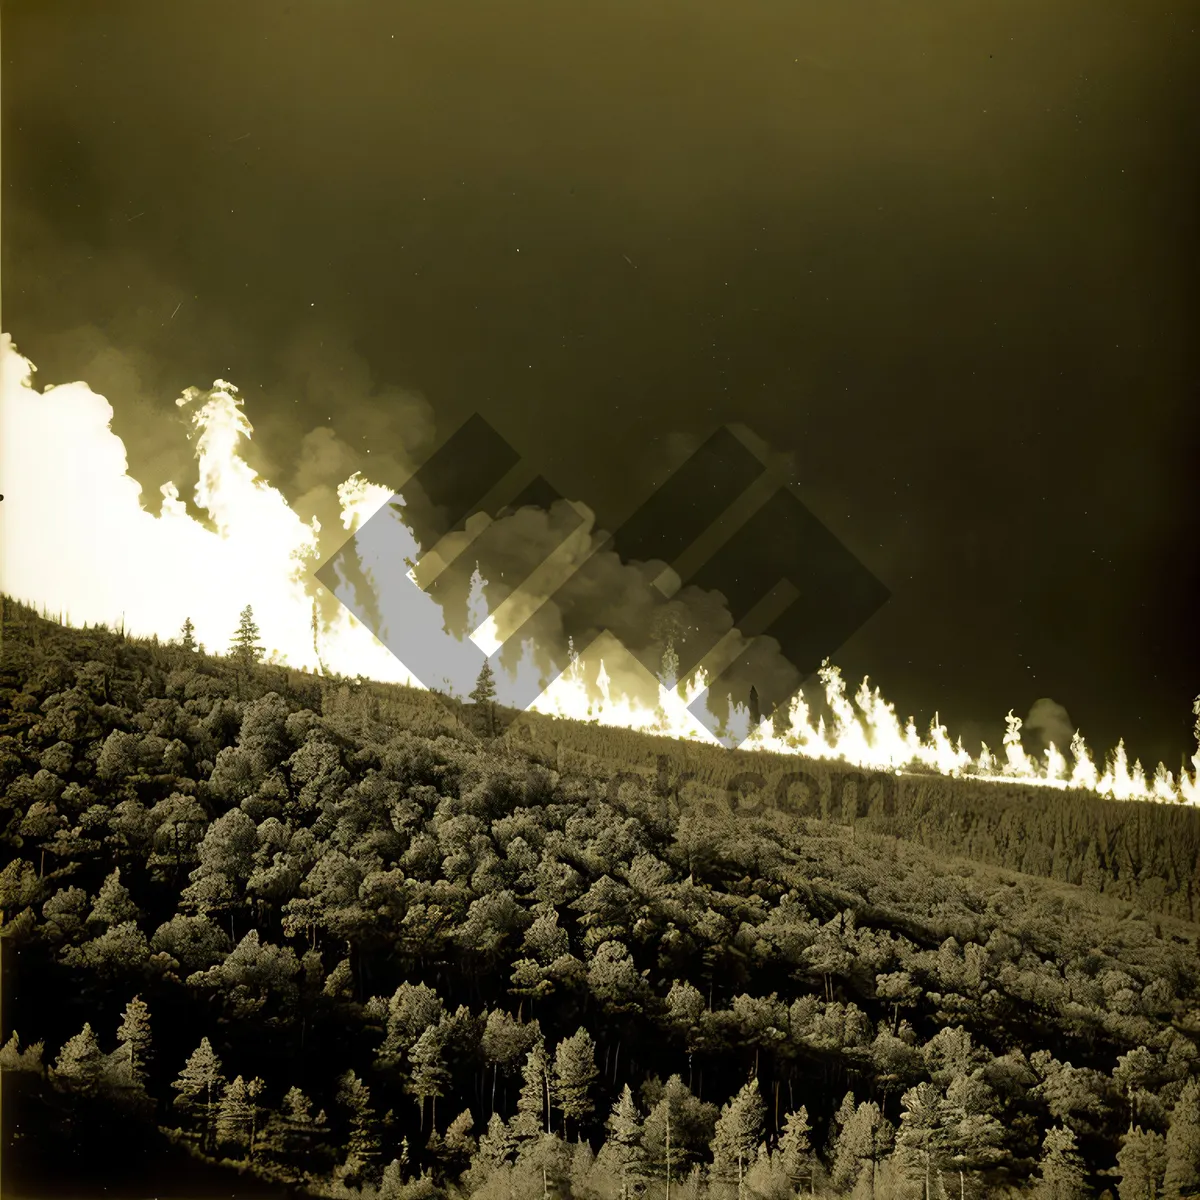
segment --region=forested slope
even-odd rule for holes
[[[335,1195],[613,1196],[673,1180],[672,1195],[908,1195],[1095,1194],[1163,1186],[1171,1196],[1200,1181],[1200,971],[1192,909],[1177,897],[1196,877],[1194,812],[918,777],[898,779],[894,808],[831,804],[838,768],[802,763],[819,783],[809,811],[743,803],[733,777],[751,770],[771,779],[798,764],[510,714],[504,738],[479,737],[468,708],[455,713],[422,692],[329,680],[53,624],[6,601],[0,703],[0,903],[5,919],[4,1065],[40,1086],[104,1096],[173,1129],[196,1149]]]

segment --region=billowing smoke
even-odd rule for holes
[[[733,630],[733,620],[720,593],[687,586],[668,597],[651,585],[668,567],[664,562],[624,562],[615,551],[597,549],[604,534],[595,528],[594,515],[584,506],[559,503],[549,511],[529,507],[499,518],[460,555],[459,564],[435,593],[447,595],[447,610],[466,622],[468,578],[475,563],[486,582],[487,611],[503,614],[495,634],[513,654],[520,652],[520,643],[513,637],[532,638],[541,667],[567,665],[568,637],[581,647],[606,630],[644,667],[613,677],[615,685],[651,705],[656,702],[653,679],[661,674],[668,644],[686,667],[695,666],[726,634],[725,657],[738,662],[738,670],[730,672],[722,697],[710,697],[710,707],[718,716],[729,692],[737,702],[745,703],[752,684],[762,697],[788,698],[801,681],[795,668],[783,658],[773,638],[748,639]],[[551,555],[567,577],[551,603],[541,603],[545,594],[531,588],[526,598],[520,585]],[[446,539],[453,554],[469,539],[465,534]]]
[[[82,621],[124,622],[131,630],[171,638],[189,616],[206,646],[224,650],[243,604],[252,604],[268,646],[293,665],[316,666],[312,627],[313,599],[321,600],[319,629],[326,665],[348,673],[349,662],[381,678],[408,678],[397,662],[383,668],[383,647],[365,635],[347,640],[354,620],[311,576],[413,471],[434,435],[430,407],[418,396],[375,386],[360,359],[343,346],[332,346],[326,362],[319,334],[291,351],[283,386],[325,401],[342,426],[347,411],[378,410],[360,451],[331,423],[304,433],[281,491],[248,463],[254,429],[236,386],[219,380],[207,391],[189,389],[172,411],[181,442],[190,438],[192,488],[165,482],[155,498],[130,476],[124,443],[113,431],[114,407],[83,382],[36,390],[33,364],[18,354],[7,334],[3,343],[3,474],[7,496],[2,512],[5,551],[0,582],[5,591]],[[452,565],[429,592],[440,609],[436,624],[460,639],[473,631],[467,609],[472,571],[480,571],[507,667],[529,647],[542,671],[567,666],[569,638],[582,645],[606,630],[634,656],[608,665],[612,689],[653,708],[655,680],[669,646],[689,666],[732,630],[732,619],[719,593],[686,587],[667,597],[649,586],[667,565],[623,562],[613,551],[595,552],[602,536],[585,506],[560,502],[549,510],[530,507],[471,522],[471,531],[449,535],[441,549]],[[725,647],[728,660],[741,654],[746,678],[731,677],[735,699],[744,702],[752,682],[761,694],[785,696],[800,682],[771,639],[749,640],[733,632]],[[536,572],[552,555],[559,575],[540,580]],[[389,585],[376,569],[371,579],[376,590]],[[367,482],[358,472],[364,468],[387,485]]]
[[[0,472],[6,497],[0,508],[0,590],[81,623],[124,624],[133,633],[171,638],[189,616],[201,643],[218,652],[227,648],[242,606],[251,605],[269,648],[294,666],[315,667],[308,575],[318,554],[315,532],[240,455],[252,430],[234,386],[218,380],[208,392],[190,389],[175,405],[191,432],[196,478],[192,499],[204,520],[191,516],[175,484],[165,483],[153,498],[130,476],[124,443],[112,432],[113,407],[82,381],[38,390],[33,384],[35,366],[17,352],[8,333],[0,336]],[[326,632],[341,671],[403,681],[408,675],[368,633],[343,614]],[[351,526],[364,515],[348,507],[342,518]]]
[[[1065,753],[1069,748],[1076,729],[1065,707],[1050,698],[1040,698],[1033,703],[1022,727],[1022,742],[1029,753],[1044,754],[1052,743],[1060,753]]]
[[[466,636],[504,647],[502,662],[527,678],[565,664],[568,646],[605,631],[607,676],[582,666],[565,676],[568,703],[550,702],[550,710],[590,717],[590,696],[604,696],[603,721],[687,736],[697,724],[690,714],[667,710],[670,694],[655,695],[669,652],[686,674],[724,635],[723,662],[739,661],[708,706],[720,717],[727,688],[740,703],[754,684],[766,716],[772,697],[788,695],[801,681],[770,638],[746,639],[735,631],[724,597],[712,590],[649,586],[666,572],[665,564],[628,562],[603,547],[591,510],[572,501],[475,518],[438,548],[448,566],[425,588],[397,588],[398,572],[425,555],[394,496],[432,440],[432,416],[421,397],[377,388],[344,347],[335,379],[311,345],[295,352],[289,386],[320,390],[340,420],[302,433],[279,490],[262,471],[268,456],[250,454],[252,426],[237,387],[219,379],[207,390],[188,388],[165,421],[190,448],[188,496],[173,478],[153,491],[130,475],[125,443],[113,430],[114,408],[84,382],[34,388],[35,367],[0,334],[0,474],[6,499],[0,506],[0,591],[84,623],[124,624],[134,633],[172,638],[189,616],[202,643],[218,653],[228,647],[241,608],[251,604],[269,650],[291,665],[414,683],[404,664],[331,597],[314,633],[315,569],[353,534],[366,540],[339,575],[372,594],[365,607],[391,623],[405,622],[466,690],[477,668]],[[973,758],[938,727],[924,741],[879,695],[863,689],[850,701],[835,667],[821,672],[830,721],[814,724],[812,711],[793,704],[790,732],[757,736],[769,748],[889,768],[917,761],[949,773],[964,770]],[[980,759],[979,771],[1059,786],[1091,787],[1107,795],[1200,802],[1200,754],[1177,785],[1161,766],[1151,779],[1130,765],[1122,747],[1094,765],[1081,744],[1073,763],[1063,762],[1075,731],[1064,707],[1045,697],[1034,704],[1018,735],[1035,758],[1053,742],[1059,754],[1022,762],[1018,747],[1007,741],[999,765]],[[342,415],[361,411],[364,396],[384,412],[352,432]],[[616,641],[629,653],[611,654]]]

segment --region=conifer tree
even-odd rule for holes
[[[147,1067],[152,1057],[149,1008],[139,996],[135,996],[126,1006],[117,1034],[117,1042],[128,1048],[130,1082],[139,1087],[144,1087],[147,1075]]]
[[[65,1043],[55,1061],[54,1072],[56,1078],[67,1083],[71,1088],[87,1093],[94,1093],[99,1090],[104,1070],[104,1058],[90,1023],[85,1023],[81,1031]]]
[[[488,1125],[479,1142],[479,1153],[490,1165],[499,1165],[509,1160],[516,1146],[516,1140],[508,1123],[498,1113],[492,1112]]]
[[[193,652],[197,650],[197,643],[195,637],[195,631],[193,623],[190,617],[186,617],[181,630],[181,646],[184,650]]]
[[[573,1120],[580,1124],[591,1115],[594,1107],[589,1092],[597,1077],[593,1040],[584,1028],[580,1028],[575,1034],[560,1041],[556,1049],[554,1069],[554,1088],[563,1117],[563,1136],[567,1137],[567,1120]]]
[[[1164,1196],[1171,1200],[1200,1190],[1200,1079],[1193,1077],[1186,1082],[1171,1112],[1165,1144]]]
[[[277,1134],[279,1144],[278,1149],[288,1158],[304,1158],[311,1150],[319,1137],[328,1131],[326,1115],[323,1110],[314,1117],[312,1113],[312,1101],[298,1088],[293,1086],[284,1096],[281,1109],[272,1122],[272,1133]]]
[[[843,1187],[855,1184],[863,1171],[864,1165],[869,1163],[873,1172],[890,1140],[890,1130],[877,1104],[869,1101],[860,1104],[846,1122],[838,1138],[832,1175],[835,1186]]]
[[[757,730],[761,722],[761,714],[760,699],[756,687],[752,685],[749,694],[749,715],[751,730]]]
[[[375,1111],[371,1104],[370,1089],[353,1071],[346,1071],[339,1081],[338,1099],[350,1113],[350,1132],[346,1165],[351,1175],[359,1176],[371,1169],[379,1155],[378,1124]]]
[[[478,1147],[468,1172],[468,1177],[477,1179],[481,1183],[491,1178],[497,1170],[510,1163],[516,1148],[517,1140],[512,1130],[498,1112],[492,1112],[487,1128],[480,1137]]]
[[[939,1106],[944,1126],[943,1142],[947,1164],[957,1170],[960,1176],[960,1192],[965,1191],[965,1175],[996,1165],[1004,1156],[1001,1147],[1005,1130],[988,1109],[993,1097],[989,1089],[972,1076],[959,1072],[951,1082]]]
[[[206,1036],[190,1057],[172,1086],[178,1093],[174,1103],[184,1111],[200,1115],[202,1122],[202,1147],[208,1146],[212,1138],[216,1103],[226,1083],[219,1059]]]
[[[120,881],[120,868],[115,868],[103,881],[88,918],[89,924],[113,928],[130,921],[135,921],[142,915],[136,904],[132,901],[129,891]]]
[[[495,731],[494,712],[494,704],[496,693],[494,675],[489,660],[485,659],[478,675],[475,686],[469,696],[472,701],[483,708],[487,716],[489,736],[494,736]]]
[[[216,1142],[218,1146],[233,1144],[240,1148],[248,1146],[250,1129],[253,1120],[251,1103],[243,1077],[238,1075],[224,1091],[217,1108],[216,1121]]]
[[[811,1138],[811,1128],[805,1106],[801,1106],[797,1111],[788,1113],[785,1117],[782,1136],[779,1143],[778,1152],[783,1169],[792,1185],[798,1185],[801,1179],[811,1173],[810,1165],[812,1152]]]
[[[522,1070],[523,1082],[518,1098],[517,1111],[511,1126],[513,1134],[521,1141],[533,1140],[550,1131],[551,1071],[543,1039],[540,1035],[526,1056]]]
[[[1120,1200],[1152,1200],[1157,1197],[1165,1166],[1165,1145],[1163,1137],[1158,1132],[1137,1126],[1124,1134],[1121,1139],[1122,1145],[1117,1157],[1118,1189]]]
[[[630,1086],[626,1083],[606,1122],[609,1133],[609,1141],[631,1160],[639,1156],[642,1122]]]
[[[458,1160],[471,1155],[475,1148],[475,1140],[471,1133],[474,1121],[470,1108],[463,1110],[449,1125],[445,1135],[444,1144],[448,1156]]]
[[[759,1090],[757,1078],[752,1078],[723,1109],[717,1121],[712,1144],[714,1173],[720,1178],[736,1177],[740,1196],[746,1167],[755,1157],[764,1119],[765,1109]]]
[[[420,1115],[420,1126],[423,1132],[425,1100],[431,1100],[431,1127],[436,1130],[436,1099],[444,1094],[450,1080],[450,1073],[444,1062],[441,1030],[438,1025],[430,1025],[423,1032],[409,1051],[410,1077],[404,1088],[417,1098]]]
[[[931,1084],[923,1083],[908,1090],[901,1099],[903,1109],[896,1145],[900,1164],[909,1175],[922,1181],[925,1199],[930,1200],[937,1173],[945,1163],[947,1134],[945,1117],[938,1089]]]
[[[232,639],[232,646],[235,656],[245,664],[259,662],[265,649],[259,642],[260,631],[255,621],[252,606],[248,604],[240,613],[239,626]]]
[[[830,1157],[836,1156],[837,1141],[843,1129],[853,1116],[857,1107],[856,1099],[852,1091],[848,1091],[844,1096],[838,1109],[834,1115],[827,1133],[827,1151]]]
[[[0,1071],[30,1071],[41,1074],[43,1070],[42,1061],[44,1042],[37,1042],[22,1052],[18,1033],[14,1029],[9,1040],[0,1050]]]
[[[1078,1153],[1075,1135],[1070,1129],[1060,1126],[1048,1130],[1044,1138],[1040,1165],[1040,1178],[1035,1191],[1038,1200],[1086,1200],[1088,1193],[1086,1183],[1086,1172],[1082,1158]]]
[[[605,1123],[609,1134],[596,1159],[597,1166],[608,1172],[614,1180],[619,1179],[622,1194],[628,1197],[631,1181],[646,1175],[646,1155],[641,1143],[643,1124],[630,1087],[626,1082]]]

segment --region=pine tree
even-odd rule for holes
[[[888,1142],[890,1133],[878,1105],[870,1101],[861,1103],[846,1122],[838,1138],[832,1178],[835,1186],[842,1187],[856,1183],[866,1163],[870,1163],[873,1172]]]
[[[760,699],[756,687],[752,685],[749,694],[749,715],[751,730],[757,730],[761,722],[761,716]]]
[[[731,1178],[735,1171],[740,1195],[746,1166],[754,1159],[762,1129],[765,1109],[759,1090],[757,1078],[752,1078],[723,1109],[717,1121],[712,1144],[714,1173],[720,1178]]]
[[[552,1081],[550,1068],[543,1039],[539,1036],[527,1055],[522,1071],[523,1083],[518,1097],[517,1110],[511,1125],[513,1134],[521,1141],[533,1140],[550,1131],[550,1112]]]
[[[1060,1126],[1049,1130],[1044,1138],[1040,1167],[1040,1179],[1035,1192],[1038,1200],[1085,1200],[1088,1195],[1085,1166],[1078,1152],[1075,1135],[1070,1129]]]
[[[947,1164],[958,1171],[960,1176],[960,1192],[965,1191],[965,1175],[995,1166],[1004,1156],[1000,1148],[1004,1137],[1003,1127],[988,1109],[993,1097],[989,1089],[971,1076],[959,1072],[951,1082],[940,1106],[944,1128],[944,1146]]]
[[[149,1008],[139,996],[135,996],[126,1006],[117,1034],[118,1043],[128,1048],[130,1081],[133,1085],[144,1088],[146,1079],[146,1069],[152,1057]]]
[[[450,1080],[450,1073],[444,1064],[441,1028],[435,1024],[427,1027],[409,1051],[410,1077],[404,1088],[418,1099],[421,1128],[423,1132],[425,1100],[431,1100],[431,1127],[436,1130],[436,1099],[444,1094]]]
[[[564,1119],[563,1133],[566,1138],[568,1119],[581,1123],[591,1115],[594,1108],[589,1092],[597,1077],[594,1042],[585,1029],[581,1027],[574,1035],[559,1042],[556,1049],[554,1069],[554,1087]]]
[[[484,706],[487,716],[489,736],[494,736],[495,729],[494,716],[494,704],[496,693],[494,675],[489,661],[485,659],[478,675],[475,686],[470,695],[470,699],[477,705]]]
[[[75,1035],[64,1044],[55,1062],[54,1073],[56,1078],[67,1083],[71,1088],[87,1093],[95,1093],[100,1087],[104,1069],[104,1058],[89,1022],[85,1023],[80,1033]]]
[[[1155,1131],[1138,1126],[1122,1135],[1122,1145],[1117,1157],[1117,1171],[1119,1176],[1118,1193],[1121,1200],[1151,1200],[1158,1195],[1159,1186],[1163,1177],[1165,1165],[1165,1145],[1163,1137]]]
[[[216,1144],[220,1146],[233,1144],[240,1148],[248,1146],[251,1125],[253,1121],[252,1106],[243,1077],[238,1075],[225,1090],[218,1105],[216,1117]]]
[[[629,1196],[630,1181],[644,1176],[647,1168],[646,1154],[641,1142],[643,1124],[629,1085],[625,1084],[605,1123],[609,1134],[601,1149],[596,1161],[598,1166],[620,1180],[621,1195]]]
[[[190,617],[186,617],[181,630],[181,646],[184,650],[193,652],[197,650],[197,643],[195,637],[195,631],[193,623]]]
[[[91,924],[113,928],[130,921],[135,921],[142,915],[136,904],[132,901],[129,891],[120,881],[120,869],[116,868],[104,879],[87,921]]]
[[[186,1112],[199,1113],[203,1122],[201,1143],[203,1148],[209,1144],[212,1136],[215,1105],[226,1083],[219,1059],[206,1036],[190,1057],[172,1087],[179,1093],[173,1103]]]
[[[444,1142],[447,1153],[451,1156],[458,1157],[469,1156],[475,1150],[475,1141],[470,1132],[473,1127],[474,1120],[469,1108],[463,1110],[449,1125],[446,1132]]]
[[[14,1029],[9,1040],[0,1050],[0,1071],[31,1071],[41,1074],[43,1070],[42,1064],[43,1042],[38,1042],[21,1052],[19,1034]]]
[[[280,1151],[285,1157],[303,1160],[312,1149],[318,1138],[328,1131],[326,1116],[323,1110],[314,1117],[312,1113],[312,1102],[298,1087],[291,1087],[284,1097],[281,1111],[274,1117],[272,1133],[277,1133]]]
[[[826,1151],[829,1158],[836,1157],[837,1141],[846,1125],[852,1118],[856,1110],[857,1106],[853,1092],[847,1092],[832,1119],[827,1132],[827,1138]]]
[[[1171,1113],[1165,1145],[1166,1157],[1164,1176],[1164,1196],[1169,1200],[1200,1190],[1200,1080],[1191,1077],[1186,1083]]]
[[[350,1111],[350,1132],[346,1165],[351,1175],[359,1176],[371,1169],[379,1154],[378,1122],[371,1101],[369,1089],[353,1071],[348,1071],[339,1079],[338,1100]]]
[[[631,1156],[635,1156],[640,1144],[642,1122],[629,1084],[626,1083],[606,1122],[609,1133],[609,1141]]]
[[[257,663],[261,658],[265,648],[259,643],[260,631],[255,621],[251,604],[247,605],[241,612],[239,625],[232,640],[232,646],[235,656],[244,663]]]
[[[471,1173],[478,1176],[481,1182],[491,1177],[499,1168],[511,1162],[517,1140],[509,1126],[497,1111],[490,1115],[488,1126],[480,1138],[478,1148],[472,1162]]]
[[[947,1135],[939,1090],[931,1084],[923,1083],[908,1090],[902,1098],[903,1111],[896,1141],[899,1164],[911,1176],[922,1180],[925,1200],[930,1200],[935,1175],[945,1163]]]
[[[778,1151],[783,1169],[792,1185],[798,1185],[801,1179],[810,1173],[810,1165],[812,1152],[811,1137],[811,1129],[805,1105],[798,1110],[787,1114],[784,1121],[783,1134],[779,1144]]]
[[[486,703],[495,699],[496,694],[494,676],[489,660],[485,659],[478,674],[475,686],[470,695],[470,699],[476,703]]]

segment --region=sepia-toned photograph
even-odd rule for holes
[[[0,1200],[1179,1200],[1200,1193],[1200,3],[1184,0],[0,0]]]

